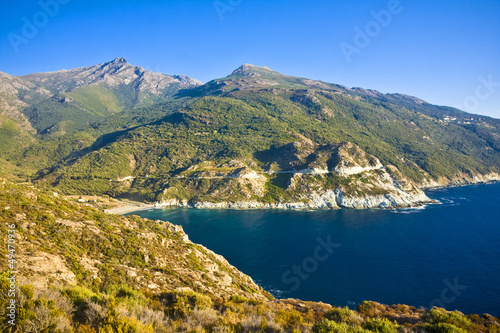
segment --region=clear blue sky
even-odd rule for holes
[[[346,85],[414,95],[435,104],[460,106],[476,113],[500,117],[500,0],[399,0],[381,1],[349,0],[219,0],[165,0],[161,1],[93,0],[58,0],[64,2],[53,16],[45,15],[39,1],[4,2],[0,15],[0,71],[16,75],[86,66],[124,57],[132,64],[169,74],[184,74],[205,82],[228,74],[243,63],[266,66],[283,73]],[[371,13],[389,9],[393,11],[390,20],[377,24]],[[355,41],[357,27],[364,32],[369,27],[369,46],[365,40]],[[348,61],[340,45],[349,45],[357,48]],[[23,28],[27,22],[39,25],[37,33]],[[13,34],[22,39],[17,39],[12,45]],[[219,4],[219,13],[213,4]],[[481,81],[494,81],[486,85]],[[49,3],[55,0],[40,0]]]

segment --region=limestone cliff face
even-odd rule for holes
[[[342,207],[358,209],[375,208],[401,208],[417,206],[432,202],[416,184],[404,177],[397,167],[390,165],[385,166],[374,156],[367,154],[354,144],[348,142],[343,144],[320,146],[307,141],[295,142],[276,148],[268,153],[271,157],[263,168],[259,168],[254,161],[233,161],[227,164],[218,166],[209,162],[192,167],[177,177],[187,191],[188,197],[179,198],[180,188],[166,185],[162,199],[156,206],[171,206],[201,208],[260,209],[333,209]]]
[[[452,178],[445,178],[443,177],[429,184],[423,184],[422,188],[434,188],[454,186],[458,186],[465,185],[486,183],[500,181],[500,174],[493,172],[488,174],[482,175],[484,174],[460,174]]]

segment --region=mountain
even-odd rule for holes
[[[165,222],[107,214],[102,211],[105,202],[80,202],[51,191],[46,191],[0,179],[0,234],[9,241],[12,247],[0,247],[2,258],[16,258],[0,262],[0,287],[5,291],[0,300],[1,332],[73,332],[77,333],[116,332],[142,333],[193,332],[352,332],[366,333],[387,332],[497,332],[500,327],[500,319],[487,315],[466,315],[457,311],[450,312],[440,308],[426,309],[403,305],[384,305],[369,301],[362,302],[355,311],[326,304],[289,299],[278,300],[254,283],[252,279],[229,264],[225,259],[202,246],[192,243],[181,227]],[[15,312],[9,311],[13,300],[15,304]]]
[[[29,120],[22,112],[28,105],[28,104],[19,98],[19,91],[37,90],[34,85],[19,78],[11,76],[0,71],[0,151],[5,152],[11,150],[18,150],[34,141],[33,136],[36,132]],[[0,164],[5,165],[7,162],[0,157]]]
[[[68,144],[76,136],[60,137],[56,147],[61,147],[61,140],[68,138],[63,150],[68,154],[46,159],[53,161],[36,175],[37,183],[55,186],[66,193],[79,194],[104,194],[157,202],[162,205],[214,208],[387,208],[417,206],[431,201],[422,193],[423,188],[500,180],[500,122],[496,119],[466,113],[452,108],[432,105],[418,98],[397,94],[383,94],[379,92],[284,75],[265,67],[243,65],[228,76],[177,93],[169,101],[112,115],[82,131],[77,135],[96,137],[95,141],[82,143],[79,150]],[[24,153],[32,160],[38,160],[41,145]],[[56,143],[50,140],[54,152]]]
[[[108,214],[104,211],[111,200],[104,195],[155,202],[160,206],[186,206],[204,208],[386,208],[415,206],[429,202],[422,188],[500,180],[500,120],[433,105],[412,96],[379,92],[284,75],[265,67],[243,65],[228,76],[202,85],[188,78],[147,72],[119,58],[109,63],[71,70],[15,77],[0,72],[0,173],[15,181],[0,178],[0,234],[8,241],[15,240],[15,248],[1,247],[0,254],[7,259],[0,263],[0,285],[3,291],[15,290],[14,298],[0,297],[0,315],[5,319],[13,315],[8,307],[15,300],[16,328],[5,320],[0,323],[1,332],[331,332],[498,332],[500,320],[489,315],[466,315],[441,309],[418,309],[405,305],[384,305],[365,300],[354,310],[298,300],[277,300],[220,256],[202,246],[191,242],[181,228],[166,222]],[[76,198],[81,194],[102,195],[90,201]]]
[[[185,87],[200,85],[200,81],[181,75],[176,75],[172,76],[148,71],[141,67],[130,65],[125,58],[118,58],[109,62],[97,65],[86,67],[47,73],[37,73],[24,76],[22,78],[38,86],[42,86],[54,92],[69,92],[81,87],[96,84],[103,84],[108,87],[117,87],[123,85],[129,85],[137,91],[141,93],[150,94],[160,96],[172,91],[171,86],[174,85]]]
[[[148,71],[140,67],[131,65],[123,58],[118,58],[112,61],[98,65],[46,73],[38,73],[22,76],[12,76],[0,71],[0,174],[11,177],[12,175],[24,177],[65,156],[59,156],[79,149],[95,139],[92,133],[88,132],[89,125],[115,115],[119,115],[136,107],[152,105],[161,102],[169,104],[173,96],[182,90],[198,86],[201,82],[182,75],[167,75]],[[35,150],[35,153],[28,152],[29,156],[25,156],[25,149]],[[53,139],[60,142],[44,142]]]
[[[181,90],[200,85],[201,82],[182,75],[167,75],[148,71],[141,67],[131,65],[122,57],[109,62],[92,66],[46,73],[37,73],[18,77],[14,77],[4,73],[0,73],[0,93],[2,97],[1,114],[23,126],[31,133],[36,132],[43,135],[56,132],[60,134],[82,128],[107,116],[138,106],[153,104],[167,99]]]

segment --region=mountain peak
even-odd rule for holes
[[[268,74],[273,73],[277,74],[278,73],[274,71],[267,67],[261,67],[249,64],[244,64],[230,74],[232,75],[255,76],[259,76],[262,74]]]
[[[119,57],[111,61],[111,63],[128,63],[126,59],[123,57]]]

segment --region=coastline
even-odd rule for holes
[[[109,214],[114,214],[121,215],[132,212],[137,211],[145,210],[154,208],[155,204],[149,203],[129,200],[125,200],[103,196],[85,195],[65,195],[64,198],[71,200],[76,201],[85,205],[94,207],[99,209]]]
[[[150,209],[155,208],[155,205],[151,204],[142,203],[136,202],[138,203],[130,204],[124,203],[124,205],[122,206],[112,208],[108,209],[104,209],[104,212],[110,214],[114,214],[121,215],[133,212],[136,212]]]
[[[440,185],[425,187],[419,187],[424,191],[432,191],[442,189],[471,186],[478,185],[488,185],[493,184],[500,183],[500,177],[499,179],[495,179],[486,181],[472,182],[456,183],[452,183],[444,185]]]
[[[433,190],[442,188],[446,188],[459,187],[473,185],[485,185],[500,182],[500,173],[493,173],[482,175],[476,175],[472,177],[464,175],[463,177],[458,176],[448,182],[444,184],[437,183],[436,181],[427,185],[423,185],[419,186],[420,189],[425,191],[428,190]]]
[[[359,207],[353,206],[340,206],[336,204],[331,204],[317,205],[299,202],[292,202],[271,204],[254,201],[226,202],[199,202],[193,203],[178,201],[160,203],[156,203],[153,207],[157,209],[168,208],[208,209],[213,210],[284,210],[308,211],[323,210],[328,210],[351,209],[359,210],[374,209],[409,209],[421,207],[430,204],[437,204],[438,202],[429,198],[428,200],[422,201],[416,203],[400,205],[394,204],[386,205],[385,203],[379,205]],[[360,202],[366,202],[363,198]]]
[[[280,203],[272,204],[256,202],[236,202],[232,203],[224,202],[204,202],[190,203],[187,201],[179,201],[175,200],[165,203],[161,203],[157,202],[152,204],[134,201],[122,201],[114,198],[113,203],[118,206],[104,209],[107,214],[116,214],[120,215],[152,209],[177,208],[200,209],[218,209],[241,210],[290,210],[305,211],[339,209],[356,209],[356,208],[336,206],[326,206],[316,207],[303,203]],[[493,180],[462,183],[451,183],[446,185],[442,185],[422,188],[421,189],[425,191],[430,191],[458,187],[477,185],[485,185],[499,183],[500,179]],[[430,204],[439,204],[434,199],[429,202],[422,202],[416,205],[379,207],[361,208],[364,209],[413,209]]]

